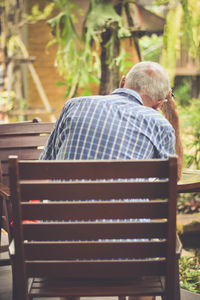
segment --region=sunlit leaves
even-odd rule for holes
[[[180,286],[185,289],[190,290],[188,291],[200,293],[200,267],[199,258],[197,257],[181,257],[180,262],[179,260],[180,279]]]
[[[180,53],[181,46],[180,45],[182,22],[183,11],[181,6],[176,4],[174,0],[170,0],[171,8],[167,16],[163,39],[163,63],[165,67],[168,71],[171,81],[173,81],[175,73],[176,66],[176,62]]]
[[[37,4],[32,7],[31,14],[24,14],[24,18],[29,22],[33,22],[43,20],[50,16],[55,6],[53,2],[46,5],[43,11],[42,12],[39,8],[39,5]]]
[[[170,9],[167,15],[166,24],[164,32],[164,66],[168,69],[172,82],[175,74],[176,63],[179,58],[181,48],[189,54],[189,56],[195,58],[197,66],[200,62],[200,24],[200,0],[180,0],[179,2],[175,0],[169,0]]]
[[[77,21],[77,14],[82,14],[82,11],[69,0],[53,0],[58,13],[55,17],[50,19],[47,23],[51,26],[54,39],[49,42],[48,46],[56,43],[58,47],[55,63],[60,74],[64,76],[64,81],[69,89],[67,93],[68,96],[72,96],[77,89],[77,86],[84,88],[84,92],[89,91],[89,87],[91,82],[99,83],[101,66],[100,59],[101,45],[101,36],[104,31],[110,28],[112,32],[110,39],[106,45],[107,55],[107,63],[111,69],[113,65],[121,66],[124,54],[122,50],[117,58],[113,56],[113,47],[116,38],[121,38],[132,36],[128,29],[124,27],[122,17],[116,12],[112,3],[108,1],[91,0],[90,3],[89,9],[85,17],[82,34],[77,33],[74,23]]]

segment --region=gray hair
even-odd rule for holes
[[[158,100],[162,100],[166,98],[170,90],[170,85],[169,78],[166,72],[163,67],[159,64],[154,62],[146,61],[145,62],[141,62],[136,64],[128,73],[126,76],[126,79],[124,87],[129,88],[135,90],[141,94],[142,95],[148,95],[154,101],[152,102],[157,102]]]

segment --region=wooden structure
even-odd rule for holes
[[[8,170],[8,155],[18,155],[19,159],[38,159],[47,140],[50,134],[53,129],[54,123],[50,122],[35,122],[29,121],[31,122],[20,122],[16,123],[0,124],[0,146],[1,172],[1,182],[6,185],[9,185]]]
[[[14,288],[14,300],[23,300],[36,297],[92,296],[162,295],[162,299],[171,300],[180,299],[176,289],[177,269],[175,248],[176,244],[176,188],[177,161],[176,157],[172,157],[167,160],[117,161],[18,161],[17,157],[9,157],[9,169],[14,217],[14,252],[12,243],[10,249],[13,260]],[[133,180],[136,178],[147,178],[144,180]],[[28,289],[28,278],[32,280]],[[151,199],[142,201],[141,197]]]
[[[36,122],[38,120],[33,120],[35,121],[4,124],[0,124],[0,242],[1,240],[1,228],[4,228],[10,235],[10,227],[9,225],[12,219],[12,213],[10,199],[9,181],[8,172],[8,155],[17,155],[21,159],[38,159],[50,133],[53,129],[54,123]],[[0,260],[0,265],[10,264],[10,261],[6,259],[7,260]],[[0,247],[1,252],[7,251],[7,247]]]

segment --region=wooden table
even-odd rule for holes
[[[178,186],[177,187],[178,193],[185,193],[196,192],[200,192],[200,170],[191,169],[185,168],[184,170],[183,168],[181,180],[178,182]]]

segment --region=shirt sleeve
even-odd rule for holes
[[[50,135],[44,148],[42,153],[41,154],[39,159],[42,160],[55,160],[56,158],[57,153],[59,149],[59,138],[62,131],[64,127],[66,116],[67,118],[67,112],[70,106],[70,101],[68,101],[64,106],[57,120],[54,128]]]
[[[174,129],[170,126],[170,127],[165,128],[165,130],[163,130],[161,135],[160,138],[160,143],[158,143],[157,152],[158,150],[158,158],[168,158],[169,156],[176,155],[175,146],[176,141]]]

